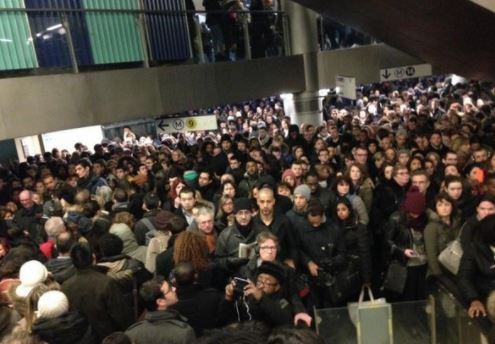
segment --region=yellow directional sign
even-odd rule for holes
[[[205,116],[183,117],[176,117],[166,118],[160,119],[156,121],[156,125],[159,133],[172,133],[193,131],[212,130],[217,130],[217,120],[215,115],[203,115]]]

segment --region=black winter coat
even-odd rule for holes
[[[468,303],[472,302],[474,300],[484,301],[491,291],[495,290],[495,256],[488,245],[475,240],[463,254],[458,274],[459,288],[462,294]]]
[[[353,256],[358,257],[361,270],[361,275],[364,282],[371,282],[372,268],[371,263],[370,240],[368,230],[366,226],[360,223],[353,217],[345,222],[337,224],[343,234],[346,247],[346,252],[347,256]]]
[[[297,228],[298,234],[298,245],[300,252],[299,256],[301,265],[307,268],[307,264],[312,261],[322,268],[325,266],[331,266],[337,270],[344,264],[346,251],[345,250],[345,241],[340,230],[332,223],[327,222],[320,224],[320,227],[316,228],[307,223],[303,226]]]
[[[259,232],[268,231],[277,236],[280,246],[279,259],[283,261],[288,258],[293,259],[297,259],[297,251],[295,245],[295,239],[294,229],[291,225],[289,219],[284,215],[275,215],[271,224],[267,226],[261,219],[260,215],[258,215],[252,219],[253,227]]]
[[[290,302],[293,309],[295,313],[306,312],[306,308],[305,308],[299,295],[300,290],[298,290],[297,279],[297,274],[296,270],[277,261],[277,265],[278,264],[283,268],[284,272],[284,281],[282,284],[282,293],[284,298]],[[259,256],[256,256],[240,269],[240,277],[251,280],[251,281],[255,282],[257,278],[258,274],[258,264]]]
[[[241,321],[254,320],[261,321],[272,327],[288,325],[292,324],[293,314],[292,308],[287,300],[283,298],[283,294],[281,290],[269,295],[264,294],[260,301],[256,301],[252,296],[245,299],[239,299],[233,302],[222,300],[220,307],[220,317],[219,321],[221,325]]]
[[[391,215],[389,220],[385,228],[385,242],[388,251],[386,253],[388,256],[389,260],[397,260],[406,266],[408,258],[404,254],[405,249],[413,249],[413,240],[411,231],[407,223],[407,217],[405,213],[401,211],[397,211]],[[424,224],[426,227],[427,221],[427,217],[424,213]]]
[[[393,180],[391,181],[385,181],[377,185],[374,191],[371,214],[370,218],[371,218],[370,228],[376,233],[383,233],[383,225],[388,221],[390,216],[396,211],[398,210],[405,197],[407,187],[402,187]]]
[[[53,319],[39,319],[34,323],[32,332],[46,342],[52,344],[92,344],[96,342],[90,326],[88,322],[81,314],[76,311],[72,312],[69,312]]]
[[[80,311],[89,321],[94,331],[95,335],[100,341],[113,332],[125,330],[131,322],[132,313],[129,304],[126,303],[123,295],[118,285],[114,280],[102,273],[97,271],[92,268],[78,270],[76,274],[63,283],[62,290],[68,299],[71,309]]]
[[[216,289],[212,288],[204,288],[197,284],[192,285],[182,286],[177,286],[177,295],[180,301],[171,308],[174,309],[187,319],[187,323],[194,329],[196,336],[201,336],[204,329],[211,329],[217,327],[219,306],[224,295]]]

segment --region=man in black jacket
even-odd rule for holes
[[[295,260],[297,256],[296,248],[294,242],[294,237],[290,223],[287,217],[282,214],[275,216],[275,195],[272,189],[265,187],[258,192],[257,202],[259,207],[259,214],[253,219],[253,223],[259,232],[265,231],[269,231],[277,236],[281,246],[280,259],[293,268],[295,268]]]
[[[71,250],[71,258],[73,263],[77,270],[74,276],[65,281],[62,286],[62,290],[67,296],[71,309],[80,311],[89,321],[94,331],[96,336],[100,341],[108,335],[116,331],[121,331],[128,327],[131,322],[131,312],[118,285],[114,280],[102,273],[97,271],[92,267],[93,255],[89,246],[81,244],[75,244]]]
[[[197,283],[197,273],[191,263],[187,262],[177,264],[173,271],[173,276],[177,290],[179,302],[171,307],[176,310],[187,319],[187,323],[193,328],[197,336],[201,336],[204,329],[211,329],[217,327],[219,305],[223,295],[216,289],[212,288],[205,288]]]
[[[293,314],[291,305],[283,296],[283,288],[285,272],[280,265],[270,262],[263,262],[258,268],[258,274],[255,283],[250,281],[242,288],[236,287],[236,283],[240,283],[240,281],[234,281],[225,287],[225,298],[222,302],[220,312],[220,323],[231,323],[236,321],[257,320],[262,321],[273,327],[292,324]]]
[[[138,245],[148,245],[147,235],[149,232],[153,232],[157,230],[156,221],[156,217],[160,211],[160,207],[161,203],[159,197],[154,193],[147,193],[143,199],[143,205],[142,207],[145,212],[142,219],[137,222],[134,227],[134,232]]]
[[[75,167],[75,171],[78,177],[78,187],[83,189],[87,189],[90,193],[94,195],[98,187],[104,186],[108,186],[106,182],[103,178],[99,177],[92,172],[92,164],[88,159],[84,158],[77,162]]]
[[[41,222],[43,214],[43,208],[39,205],[35,204],[32,198],[32,192],[28,190],[23,190],[19,195],[19,199],[22,206],[15,214],[13,220],[13,224],[17,227],[26,232],[28,232],[32,240],[39,244],[43,242],[42,234],[43,228]]]
[[[260,233],[259,229],[253,226],[252,217],[252,210],[253,206],[250,200],[246,198],[237,198],[234,203],[234,207],[235,221],[234,225],[228,227],[222,231],[216,241],[215,260],[220,267],[232,273],[234,273],[238,271],[240,267],[247,263],[249,257],[243,258],[239,258],[239,248],[241,243],[248,245],[252,244],[254,246],[256,242],[256,236]]]
[[[70,251],[72,247],[75,243],[73,236],[70,232],[63,232],[57,236],[56,241],[56,247],[58,254],[57,258],[49,260],[46,264],[47,269],[53,276],[57,282],[61,284],[71,277],[77,272],[74,266],[70,257]]]

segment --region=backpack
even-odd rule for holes
[[[145,218],[142,219],[142,222],[147,229],[148,229],[148,231],[145,235],[145,245],[148,246],[150,241],[156,236],[156,234],[157,230],[153,224],[150,219],[145,217]]]

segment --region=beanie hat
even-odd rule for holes
[[[38,317],[42,318],[51,319],[56,318],[68,312],[69,308],[68,300],[66,296],[63,292],[55,290],[51,290],[46,292],[42,294],[38,301],[37,308],[38,306]]]
[[[426,203],[425,196],[421,194],[419,190],[416,186],[412,186],[407,193],[402,205],[403,210],[407,212],[412,214],[419,215],[425,211],[426,207]]]
[[[193,170],[187,170],[189,171],[185,171],[183,175],[183,178],[186,183],[194,183],[196,180],[198,176],[197,172]]]
[[[21,283],[16,289],[16,294],[20,297],[27,297],[30,291],[36,286],[44,282],[48,276],[48,272],[45,266],[40,262],[35,260],[31,260],[23,264],[20,269],[19,274],[19,279]]]
[[[236,213],[242,210],[247,210],[252,211],[252,203],[250,199],[245,197],[243,197],[236,199],[234,202],[234,213]]]
[[[283,267],[276,263],[270,262],[264,262],[258,267],[257,274],[258,275],[262,273],[267,274],[276,278],[280,285],[284,282],[285,278],[285,272],[283,268]]]
[[[302,196],[309,202],[311,198],[311,191],[309,187],[305,184],[300,184],[302,185],[297,186],[294,191],[294,195],[298,194]]]
[[[291,177],[292,177],[295,181],[296,177],[294,173],[291,169],[287,169],[283,172],[281,180],[284,181],[285,179],[286,178],[290,176]]]
[[[169,211],[162,210],[160,211],[159,211],[155,217],[155,225],[156,229],[160,230],[167,229],[171,223],[171,221],[175,215]]]

